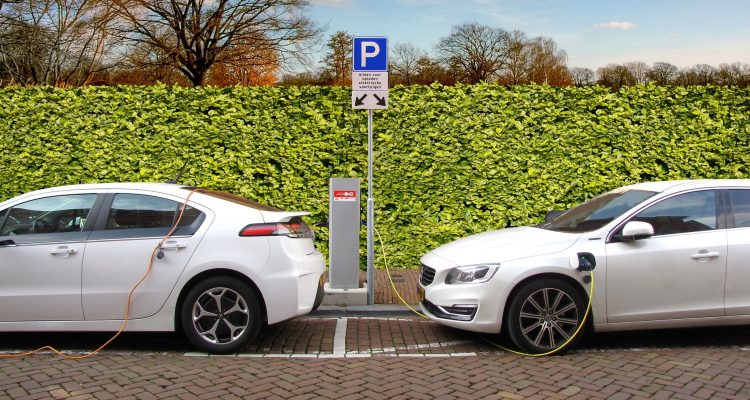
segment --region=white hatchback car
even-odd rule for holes
[[[421,258],[420,290],[423,295],[422,309],[430,318],[445,325],[478,332],[498,333],[504,330],[515,344],[524,351],[539,354],[570,347],[581,335],[571,338],[582,321],[589,301],[592,273],[595,286],[588,327],[600,331],[750,324],[750,180],[695,180],[636,184],[611,191],[573,208],[538,226],[511,228],[477,234],[439,247]]]
[[[155,247],[175,223],[183,204],[193,188],[172,184],[131,183],[79,185],[53,188],[32,192],[0,203],[0,331],[117,331],[122,324],[129,292],[149,264]],[[228,193],[208,190],[196,190],[191,196],[177,230],[162,246],[145,281],[134,293],[127,331],[183,331],[196,348],[215,353],[236,352],[255,337],[261,327],[306,314],[322,299],[321,277],[325,268],[324,256],[315,249],[312,232],[301,219],[307,212],[283,212]]]

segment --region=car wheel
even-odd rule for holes
[[[320,281],[317,290],[316,295],[312,309],[313,311],[317,310],[322,303],[325,294],[324,290],[324,286],[322,282],[323,281]]]
[[[225,354],[239,351],[251,340],[256,336],[259,331],[261,323],[261,315],[260,306],[256,295],[248,285],[237,279],[229,277],[212,277],[194,286],[188,293],[183,303],[181,313],[181,322],[185,334],[192,344],[202,350],[210,353]]]
[[[506,317],[507,332],[514,344],[524,351],[533,354],[541,354],[557,350],[561,353],[574,347],[583,334],[583,329],[572,339],[583,319],[586,305],[577,290],[569,283],[556,279],[545,278],[530,282],[521,288],[511,300]]]

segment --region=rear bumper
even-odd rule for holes
[[[307,314],[313,309],[321,277],[325,270],[325,260],[320,252],[316,251],[310,254],[299,256],[290,256],[282,263],[276,263],[266,268],[263,274],[263,280],[264,284],[262,289],[267,311],[268,323],[272,324]]]

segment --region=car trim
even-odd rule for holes
[[[10,238],[14,241],[16,246],[57,244],[62,243],[86,242],[93,230],[94,223],[90,224],[85,224],[84,228],[78,232],[67,232],[49,233],[0,236],[4,238]],[[21,204],[35,200],[68,195],[96,195],[96,198],[87,216],[87,220],[91,219],[96,220],[104,201],[104,194],[93,192],[83,192],[59,193],[48,195],[24,199],[11,205],[4,211],[4,215],[0,219],[0,230],[4,226],[5,220],[11,209]]]
[[[171,227],[145,228],[121,229],[107,229],[106,225],[114,198],[118,194],[132,194],[156,197],[175,202],[179,204],[180,202],[168,197],[161,196],[156,193],[132,193],[128,191],[113,191],[104,195],[103,203],[100,209],[94,225],[92,234],[88,239],[92,241],[101,241],[123,239],[130,239],[163,238],[169,231]],[[179,227],[173,236],[179,236],[188,237],[194,235],[200,228],[206,219],[206,215],[205,211],[195,208],[201,213],[191,225]]]
[[[605,244],[616,243],[621,243],[621,241],[614,239],[615,234],[636,215],[640,212],[651,206],[673,197],[684,194],[702,191],[712,191],[716,192],[715,200],[717,216],[717,226],[716,230],[726,229],[726,218],[725,209],[722,205],[722,193],[727,188],[719,187],[708,187],[704,188],[693,188],[686,190],[675,192],[661,197],[651,198],[637,207],[630,210],[626,217],[622,218],[607,234]],[[673,235],[684,234],[684,233],[671,234]],[[662,237],[672,235],[659,235]]]

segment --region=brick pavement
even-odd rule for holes
[[[429,357],[409,358],[383,356],[364,359],[354,358],[317,358],[187,357],[174,354],[162,355],[106,354],[84,361],[61,360],[50,355],[42,355],[20,360],[0,361],[0,396],[17,399],[67,398],[82,399],[158,399],[162,398],[201,399],[217,398],[228,399],[248,398],[257,399],[364,399],[467,399],[482,398],[533,399],[556,398],[587,399],[727,399],[750,398],[750,353],[731,349],[717,349],[712,351],[623,351],[603,353],[577,353],[561,357],[529,358],[508,355],[438,358]]]
[[[66,361],[47,354],[20,359],[0,360],[0,398],[44,399],[53,398],[197,399],[222,398],[298,398],[374,399],[563,398],[750,399],[750,327],[744,327],[599,334],[583,340],[578,349],[563,356],[528,358],[504,353],[475,334],[441,326],[433,322],[412,317],[370,318],[300,318],[270,327],[237,356],[209,356],[194,352],[185,339],[175,334],[127,333],[102,354],[86,361]],[[0,333],[0,352],[33,348],[39,344],[52,342],[66,349],[86,350],[105,341],[109,335],[97,334]],[[415,287],[416,273],[399,271],[396,285]],[[394,299],[385,289],[379,304]],[[408,299],[415,303],[416,293],[406,291]],[[505,344],[499,336],[484,337]],[[377,280],[387,279],[380,272]]]
[[[418,304],[417,286],[419,270],[414,269],[410,270],[402,269],[390,269],[391,275],[394,285],[403,298],[410,304]],[[374,295],[374,300],[375,304],[401,304],[388,279],[387,272],[383,269],[375,269],[374,274],[376,283]],[[363,282],[367,281],[366,271],[360,271],[359,281],[361,288]],[[327,271],[325,274],[327,279]]]

